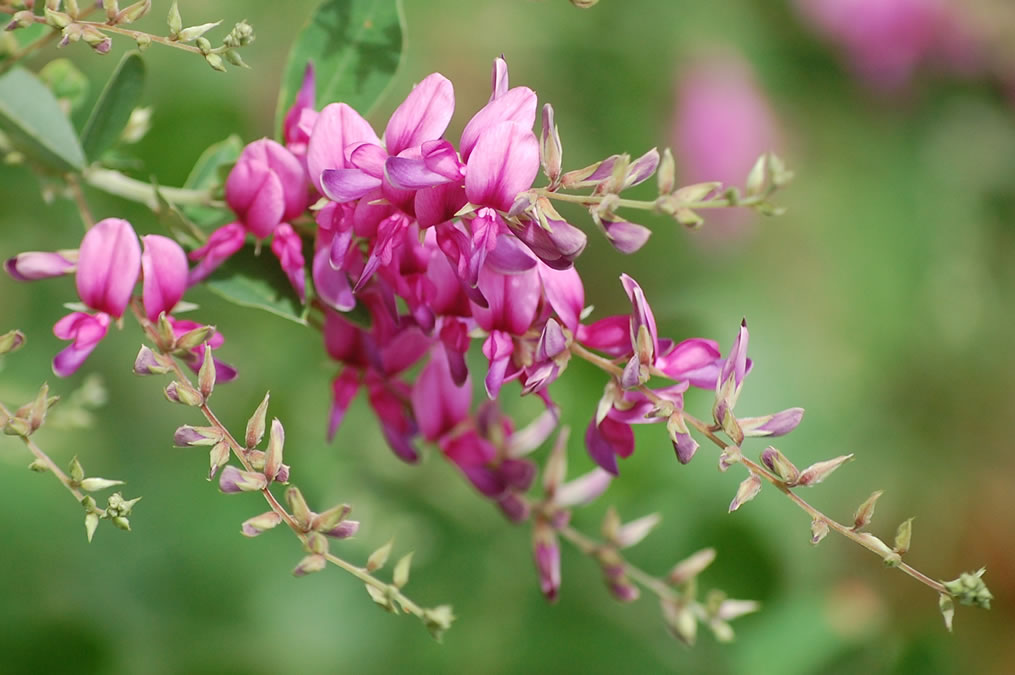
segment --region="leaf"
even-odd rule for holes
[[[132,111],[138,103],[143,89],[145,74],[144,62],[138,52],[128,52],[123,57],[101,93],[84,128],[82,135],[82,143],[86,156],[92,160],[96,160],[113,145],[129,120]]]
[[[61,171],[81,170],[85,164],[85,155],[70,122],[63,113],[57,100],[52,93],[36,76],[21,68],[15,68],[0,77],[0,129],[6,132],[15,146],[31,159],[49,168]]]
[[[255,248],[249,244],[232,256],[211,275],[204,283],[211,291],[229,302],[244,307],[260,309],[303,325],[307,325],[304,308],[277,260],[265,246],[259,255],[255,255]]]
[[[315,102],[318,109],[324,104],[340,100],[365,114],[382,95],[401,64],[405,51],[404,17],[400,0],[325,0],[317,8],[291,48],[283,74],[276,113],[276,128],[280,134],[284,117],[301,86],[306,65],[313,62],[316,82]]]
[[[223,140],[209,146],[198,159],[183,185],[186,189],[201,190],[205,189],[216,190],[223,182],[219,170],[234,163],[243,150],[243,142],[238,135],[233,134]],[[182,210],[190,220],[201,226],[219,225],[223,220],[224,210],[202,206],[185,206]]]

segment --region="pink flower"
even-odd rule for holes
[[[204,245],[190,253],[190,260],[198,260],[198,265],[191,270],[188,280],[188,285],[193,286],[206,278],[219,266],[243,247],[246,235],[244,228],[240,223],[230,223],[214,231]]]
[[[380,146],[380,140],[367,121],[357,112],[345,103],[332,103],[323,108],[316,119],[307,148],[307,169],[311,182],[320,193],[324,193],[321,183],[321,173],[327,169],[341,169],[353,167],[347,158],[353,149],[364,143]]]
[[[469,202],[506,212],[510,210],[518,194],[530,188],[539,170],[539,147],[537,139],[531,129],[512,120],[499,123],[484,131],[478,138],[466,163],[465,190]],[[502,101],[506,96],[494,101]]]
[[[445,350],[441,348],[431,349],[430,360],[417,377],[412,392],[412,403],[413,411],[423,437],[429,441],[434,441],[468,418],[471,404],[471,383],[468,378],[460,385],[456,385],[452,378]]]
[[[308,63],[305,70],[303,82],[291,108],[287,112],[283,122],[283,137],[285,141],[286,148],[305,165],[306,161],[307,148],[312,128],[318,114],[314,108],[315,104],[315,77],[313,63]]]
[[[128,222],[121,219],[109,218],[99,222],[86,233],[81,243],[76,274],[76,285],[81,300],[89,307],[117,318],[122,316],[130,299],[140,271],[141,250],[136,233]]]
[[[169,314],[182,298],[187,285],[188,268],[186,256],[182,248],[173,240],[160,235],[146,235],[140,238],[145,246],[141,258],[143,276],[143,286],[142,297],[147,317],[151,321],[156,321],[161,313]]]
[[[299,216],[307,207],[307,191],[303,168],[298,159],[288,150],[271,139],[261,139],[250,144],[244,149],[228,177],[225,186],[226,200],[246,229],[260,239],[268,237],[280,223],[289,221]]]
[[[54,326],[54,333],[60,340],[71,340],[72,344],[63,349],[54,357],[52,365],[54,373],[61,377],[66,377],[71,375],[79,368],[101,340],[105,337],[110,321],[109,315],[101,312],[93,315],[81,312],[75,312],[60,319]]]
[[[18,281],[31,281],[60,276],[75,272],[78,251],[58,251],[56,252],[25,252],[5,261],[4,268],[11,277]]]

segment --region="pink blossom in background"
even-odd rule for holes
[[[720,181],[725,185],[743,187],[746,177],[759,156],[766,152],[780,150],[778,127],[774,114],[748,63],[736,55],[724,53],[711,58],[698,60],[682,71],[678,81],[677,101],[672,130],[673,146],[681,183]],[[706,237],[723,238],[737,234],[755,219],[754,214],[746,209],[729,209],[708,213],[708,224],[701,233]]]
[[[950,3],[945,0],[797,0],[795,4],[802,17],[817,32],[836,45],[842,52],[851,69],[871,87],[884,91],[900,89],[908,83],[920,67],[930,64],[945,66],[952,70],[967,71],[976,68],[976,50],[964,25],[960,3]]]

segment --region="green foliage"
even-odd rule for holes
[[[225,174],[241,153],[244,145],[242,140],[237,134],[232,134],[223,140],[211,145],[201,154],[183,185],[186,189],[201,190],[208,189],[217,190],[223,183]],[[199,206],[187,206],[182,211],[197,225],[208,226],[220,223],[223,216],[222,209]]]
[[[85,126],[82,136],[82,143],[86,156],[93,161],[99,159],[114,143],[128,122],[132,111],[139,101],[143,88],[145,76],[144,62],[137,52],[128,52],[122,59],[103,90]]]
[[[318,106],[335,101],[345,102],[365,114],[381,96],[391,81],[403,58],[405,47],[404,18],[400,0],[327,0],[318,6],[290,49],[280,89],[276,114],[276,129],[280,130],[283,119],[301,86],[307,63],[313,63],[316,79],[316,102]]]
[[[72,127],[53,94],[35,75],[21,68],[15,68],[0,77],[0,129],[7,133],[14,145],[30,159],[44,167],[58,171],[81,170],[85,163],[85,155]]]
[[[300,324],[306,324],[305,310],[286,276],[270,252],[262,249],[259,255],[252,246],[246,246],[234,255],[214,272],[205,283],[210,290],[231,303],[244,307],[260,309]]]

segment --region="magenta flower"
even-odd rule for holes
[[[226,200],[246,229],[259,239],[267,238],[279,224],[294,219],[303,213],[307,205],[307,190],[303,169],[298,159],[286,148],[271,139],[261,139],[250,144],[244,149],[228,177],[225,186]]]
[[[86,233],[81,243],[75,281],[80,298],[89,307],[117,318],[122,316],[130,299],[140,271],[141,250],[136,233],[128,222],[121,219],[109,218],[99,222]]]
[[[354,168],[348,157],[352,150],[364,143],[380,146],[380,140],[367,121],[348,105],[343,103],[333,103],[324,107],[319,113],[310,136],[307,149],[307,169],[311,182],[320,193],[324,193],[321,183],[321,176],[324,170]]]
[[[246,234],[243,226],[239,223],[230,223],[212,232],[205,244],[190,253],[190,259],[199,261],[197,266],[191,270],[187,284],[193,286],[206,278],[219,266],[243,247]]]
[[[4,268],[11,277],[18,281],[31,281],[60,276],[75,272],[78,253],[75,249],[70,251],[44,252],[25,252],[5,261]]]
[[[308,144],[313,125],[316,121],[317,113],[315,109],[315,75],[312,63],[308,63],[305,70],[302,85],[291,107],[287,112],[283,122],[283,136],[286,148],[305,165]]]
[[[110,315],[101,312],[93,315],[81,312],[75,312],[60,319],[54,326],[54,335],[61,340],[71,340],[72,344],[63,349],[54,357],[52,365],[54,373],[61,377],[70,376],[80,367],[97,345],[106,335],[110,321]]]
[[[306,301],[305,284],[305,262],[302,251],[302,240],[288,223],[281,223],[275,230],[271,245],[272,252],[279,260],[282,268],[293,287],[296,291],[302,304]]]
[[[518,194],[530,188],[539,170],[539,148],[537,139],[531,130],[514,121],[501,122],[486,130],[479,137],[467,161],[465,181],[466,195],[470,203],[482,206],[487,206],[506,212],[510,210]],[[502,101],[506,96],[495,101]]]
[[[444,348],[432,349],[430,360],[417,377],[411,396],[414,415],[424,438],[429,441],[434,441],[468,418],[471,404],[471,383],[468,378],[460,385],[456,385],[452,378],[448,361]]]
[[[182,298],[187,285],[188,267],[186,256],[183,250],[176,241],[160,235],[146,235],[141,238],[144,248],[141,258],[143,281],[142,299],[146,314],[150,321],[156,321],[161,313],[169,314]]]

